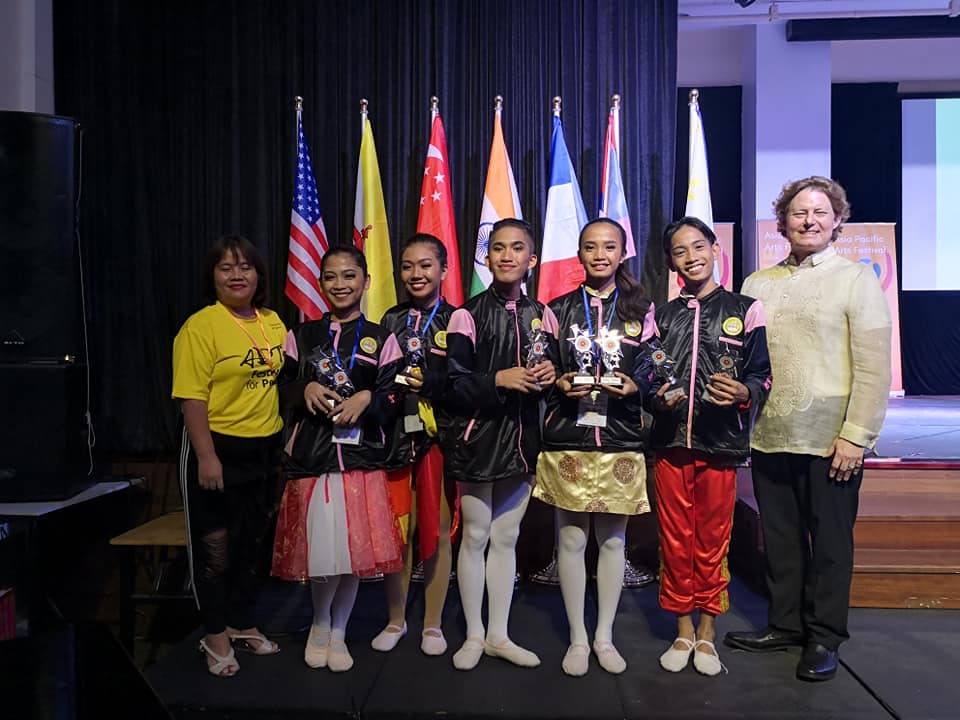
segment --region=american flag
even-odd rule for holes
[[[301,111],[297,109],[298,148],[296,177],[292,202],[289,248],[285,293],[297,306],[306,319],[319,319],[328,308],[326,301],[318,287],[321,259],[329,247],[318,199],[316,184],[302,125]]]

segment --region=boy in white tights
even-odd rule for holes
[[[458,582],[467,628],[467,639],[452,659],[457,670],[473,670],[483,654],[504,659],[522,667],[536,667],[540,661],[536,654],[513,643],[507,634],[516,565],[515,549],[521,521],[529,500],[540,442],[538,405],[541,393],[555,381],[555,316],[546,307],[523,294],[521,285],[528,271],[536,265],[535,245],[529,226],[521,220],[505,219],[495,224],[489,236],[489,253],[485,261],[494,278],[490,288],[453,313],[448,326],[448,373],[454,400],[452,425],[443,440],[446,473],[457,481],[461,499],[462,538],[457,567]],[[481,610],[485,587],[488,595],[488,627],[484,627]]]

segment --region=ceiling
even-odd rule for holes
[[[845,18],[946,16],[953,17],[960,16],[960,0],[756,0],[745,7],[740,6],[749,0],[678,0],[678,17],[681,26],[737,25],[752,24],[779,20]]]

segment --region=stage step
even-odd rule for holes
[[[945,463],[909,463],[868,461],[860,494],[860,506],[855,532],[856,547],[854,576],[851,591],[851,605],[855,607],[960,609],[960,470]]]
[[[855,564],[851,595],[851,607],[960,609],[960,463],[917,463],[868,460],[861,488],[859,510],[855,531]],[[745,467],[738,472],[738,504],[735,516],[735,536],[731,548],[731,560],[738,571],[755,581],[762,577],[762,539],[749,469]]]

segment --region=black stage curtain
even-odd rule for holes
[[[504,96],[503,124],[525,214],[539,234],[546,200],[552,96],[562,95],[566,142],[579,172],[588,213],[596,214],[606,112],[611,94],[621,93],[624,180],[636,236],[642,250],[672,215],[675,130],[677,0],[464,0],[213,2],[130,3],[123,0],[53,0],[56,112],[76,118],[85,127],[81,226],[85,240],[95,408],[101,450],[112,453],[168,452],[174,447],[178,421],[170,399],[170,343],[181,322],[198,307],[197,272],[206,248],[222,233],[235,230],[252,238],[271,264],[271,304],[290,323],[294,308],[283,296],[294,152],[294,95],[304,96],[304,122],[327,228],[334,241],[350,241],[360,133],[359,99],[369,98],[393,244],[414,231],[429,127],[429,97],[438,94],[446,127],[462,268],[469,279],[492,130],[494,95]],[[666,276],[654,241],[655,260],[644,265],[642,279],[655,299],[665,295]]]

